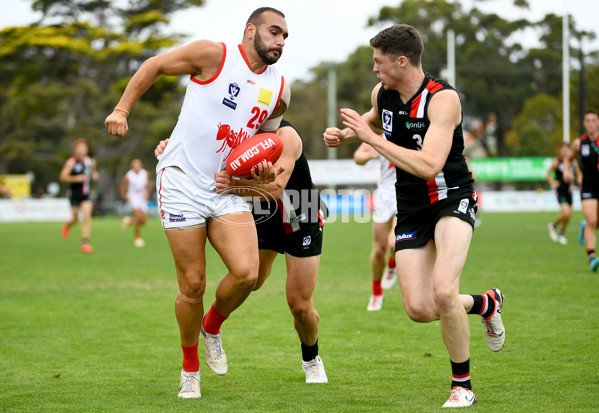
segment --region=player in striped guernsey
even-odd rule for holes
[[[564,159],[564,165],[563,178],[565,182],[572,182],[574,177],[570,170],[573,161],[578,154],[580,154],[581,167],[582,173],[581,196],[582,211],[585,219],[581,224],[581,234],[580,238],[586,249],[589,264],[591,272],[596,272],[599,268],[599,257],[596,256],[596,236],[595,232],[598,226],[599,206],[599,172],[598,168],[599,154],[599,148],[597,141],[599,134],[599,113],[594,110],[587,110],[584,115],[583,124],[586,133],[572,142],[570,153]]]
[[[99,175],[96,168],[96,161],[88,155],[89,149],[87,141],[82,138],[78,138],[73,145],[73,156],[67,160],[60,173],[59,178],[61,182],[69,183],[68,197],[71,205],[72,214],[72,218],[64,224],[62,231],[62,237],[66,239],[69,235],[71,227],[78,223],[80,211],[82,216],[82,230],[81,228],[82,240],[81,251],[88,254],[93,252],[93,247],[88,243],[91,235],[91,221],[93,209],[93,203],[90,198],[91,181],[99,179]]]
[[[563,245],[567,245],[567,240],[565,233],[567,227],[572,213],[572,182],[565,182],[563,178],[564,164],[564,160],[570,150],[568,143],[562,143],[559,148],[560,155],[554,159],[547,171],[546,175],[546,179],[550,186],[555,189],[557,198],[560,208],[560,213],[548,226],[549,235],[553,242],[558,242]],[[582,181],[582,175],[577,161],[574,159],[571,164],[570,173],[576,172],[576,176],[579,181],[579,185]],[[560,230],[559,235],[557,232],[558,226],[560,226]]]
[[[473,233],[477,198],[463,153],[462,110],[458,94],[451,86],[425,73],[421,67],[422,41],[417,31],[409,25],[401,24],[382,30],[369,42],[373,48],[374,70],[381,82],[373,90],[371,97],[372,109],[362,116],[353,110],[345,108],[340,110],[346,129],[328,128],[324,134],[325,145],[335,147],[346,141],[358,139],[369,144],[397,167],[396,196],[397,200],[396,257],[399,281],[405,308],[409,317],[416,322],[429,322],[440,319],[441,334],[448,352],[452,368],[452,394],[443,407],[468,407],[476,402],[470,381],[469,324],[467,314],[480,314],[486,326],[487,344],[492,351],[498,351],[504,346],[505,334],[501,318],[503,295],[498,289],[491,289],[480,295],[465,295],[459,293],[459,281]]]

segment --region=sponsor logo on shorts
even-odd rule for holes
[[[183,214],[170,214],[169,218],[169,222],[185,222],[186,220],[186,219]]]
[[[415,231],[413,232],[409,232],[396,235],[396,243],[399,242],[409,240],[415,240],[416,238],[416,233]]]
[[[308,236],[303,238],[303,246],[309,246],[311,243],[311,236]]]
[[[466,213],[469,205],[469,199],[466,198],[461,200],[458,209],[458,211],[464,214]]]
[[[228,89],[222,103],[226,106],[234,110],[236,109],[237,105],[237,99],[239,95],[240,89],[239,85],[235,82],[231,82],[228,87]]]

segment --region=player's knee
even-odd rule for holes
[[[373,247],[372,255],[378,260],[384,260],[386,255],[386,253],[388,246],[385,242],[384,244],[379,243],[375,243]]]
[[[257,269],[248,266],[246,268],[236,271],[235,274],[231,273],[232,276],[237,288],[245,290],[251,290],[255,289],[257,283],[258,277],[258,273]]]
[[[187,297],[194,298],[203,297],[205,291],[206,285],[205,278],[199,278],[195,279],[186,281],[183,285],[180,285],[180,291],[183,295]]]
[[[448,312],[452,309],[457,306],[462,305],[458,295],[452,292],[447,288],[435,288],[433,295],[434,301],[440,313],[444,313]]]
[[[434,320],[437,312],[419,303],[404,302],[404,306],[407,314],[410,319],[415,322],[422,323],[426,323]]]
[[[298,300],[290,299],[292,300],[288,300],[288,304],[293,317],[299,321],[303,321],[307,319],[314,311],[313,307],[309,301],[296,299]]]

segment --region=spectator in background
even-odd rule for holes
[[[547,172],[546,179],[550,186],[556,190],[557,199],[560,206],[560,214],[556,217],[554,221],[548,224],[549,235],[552,241],[557,242],[563,245],[567,245],[567,240],[565,233],[567,227],[572,213],[572,182],[567,182],[563,180],[564,160],[570,151],[570,146],[566,143],[560,144],[560,155],[554,159]],[[570,174],[575,172],[580,184],[582,179],[581,171],[575,158],[573,159],[570,166]],[[558,225],[561,229],[558,235]]]
[[[99,177],[96,167],[96,162],[93,158],[89,156],[89,146],[85,139],[80,138],[75,141],[73,147],[74,155],[67,160],[60,173],[59,178],[61,182],[69,183],[68,197],[70,201],[72,213],[72,218],[64,224],[62,231],[62,236],[64,239],[68,238],[71,227],[78,223],[80,210],[83,218],[82,229],[82,240],[81,251],[88,254],[93,252],[93,247],[88,243],[91,235],[91,220],[93,209],[93,204],[90,198],[90,188],[92,180],[97,180]]]

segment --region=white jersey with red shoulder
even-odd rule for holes
[[[127,191],[127,195],[129,199],[136,198],[144,199],[145,198],[148,186],[149,176],[147,170],[141,169],[138,173],[133,170],[129,170],[126,175],[128,182]]]
[[[223,58],[216,74],[208,81],[200,81],[192,76],[188,85],[180,114],[165,151],[158,159],[157,173],[166,167],[173,166],[178,167],[200,186],[208,190],[215,190],[215,175],[225,168],[227,158],[234,147],[247,138],[253,136],[278,105],[284,87],[284,79],[273,66],[268,65],[263,72],[253,73],[241,45],[230,47],[223,43],[224,51]]]

